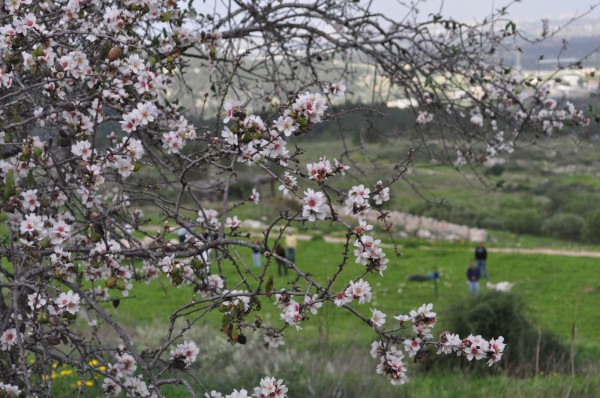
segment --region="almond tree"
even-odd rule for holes
[[[232,1],[215,5],[138,0],[58,1],[9,0],[0,9],[0,127],[2,210],[6,223],[0,253],[0,396],[52,396],[52,364],[61,363],[76,367],[80,375],[99,375],[106,396],[162,397],[161,386],[175,383],[195,398],[205,393],[182,374],[201,353],[197,344],[184,338],[187,331],[212,311],[221,312],[223,335],[233,344],[244,344],[248,333],[262,333],[269,348],[281,346],[286,328],[299,328],[325,304],[349,312],[376,335],[370,354],[380,362],[374,368],[396,385],[407,381],[404,357],[419,358],[427,351],[460,354],[492,364],[500,360],[505,346],[502,337],[488,341],[479,336],[461,337],[446,331],[435,338],[431,330],[437,319],[429,303],[391,320],[379,310],[366,308],[374,293],[363,277],[372,273],[385,275],[389,260],[366,217],[369,212],[387,221],[382,207],[389,199],[389,187],[401,177],[411,160],[410,154],[393,173],[369,182],[365,177],[348,191],[337,187],[351,167],[319,153],[309,165],[297,164],[302,150],[289,139],[310,135],[315,124],[342,118],[347,111],[333,111],[333,100],[343,97],[355,63],[368,63],[413,101],[416,128],[433,132],[462,163],[512,150],[525,128],[549,134],[568,124],[586,124],[587,118],[570,104],[559,104],[549,99],[547,82],[523,75],[500,63],[493,53],[513,46],[518,31],[502,9],[479,24],[468,25],[436,15],[419,20],[416,5],[398,20],[374,12],[357,1]],[[159,276],[189,291],[192,301],[175,309],[165,323],[165,335],[152,350],[139,351],[127,331],[106,309]],[[275,253],[274,248],[288,227],[321,222],[338,224],[348,232],[340,264],[332,266],[328,281],[314,278],[299,265]],[[240,167],[277,180],[280,194],[297,200],[300,210],[283,212],[268,224],[257,244],[240,231],[236,208],[260,202],[258,191],[248,192],[246,200],[231,200],[230,189]],[[189,62],[199,62],[213,84],[201,116],[216,123],[212,127],[193,125],[179,107],[173,93],[185,86]],[[283,381],[265,375],[252,395],[259,397],[284,397],[288,391]],[[268,265],[250,278],[245,262],[236,254],[237,248],[257,248]],[[263,306],[279,306],[281,318],[270,325],[253,321]],[[278,286],[268,277],[278,259],[291,271],[287,283]],[[119,337],[119,344],[105,344],[97,332],[106,325]],[[338,279],[345,268],[356,275],[339,290]],[[185,241],[173,244],[167,235],[182,228]],[[143,212],[163,214],[157,232],[154,224]],[[249,396],[244,389],[234,391],[228,397]],[[209,193],[216,199],[211,206],[205,199]]]

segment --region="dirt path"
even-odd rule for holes
[[[600,257],[600,252],[583,250],[574,250],[556,249],[534,248],[530,249],[522,248],[487,248],[488,252],[503,253],[537,254],[552,255],[557,255],[579,257]]]
[[[556,256],[560,255],[564,256],[583,257],[600,257],[600,251],[576,250],[557,249],[535,248],[522,248],[513,247],[509,248],[487,248],[488,252],[499,253],[508,253],[531,254],[535,254],[552,255]],[[324,240],[329,243],[345,243],[346,239],[342,237],[328,236],[323,236]],[[381,244],[380,247],[394,247],[390,244]]]

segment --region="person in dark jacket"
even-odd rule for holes
[[[483,242],[480,242],[478,246],[476,247],[475,252],[475,258],[480,275],[481,278],[487,278],[486,262],[487,260],[487,251],[485,247]]]
[[[479,289],[479,285],[480,273],[475,263],[470,263],[466,273],[469,285],[469,290],[470,294],[474,294],[478,293]]]
[[[287,266],[282,259],[276,257],[276,261],[278,266],[278,276],[282,276],[283,273],[288,274],[288,270]],[[284,259],[286,258],[286,253],[284,248],[278,243],[274,249],[274,253],[278,256]]]

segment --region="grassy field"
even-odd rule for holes
[[[248,337],[254,342],[247,347],[230,346],[219,332],[221,313],[210,314],[198,322],[190,333],[201,349],[200,365],[190,372],[209,387],[228,393],[235,387],[252,388],[264,374],[284,378],[290,387],[290,396],[323,397],[390,397],[600,397],[600,377],[592,376],[595,370],[575,376],[541,374],[534,378],[520,379],[499,375],[482,378],[458,373],[422,374],[411,364],[414,379],[408,386],[393,388],[373,371],[377,363],[366,355],[375,333],[350,314],[327,305],[313,319],[304,323],[302,331],[287,329],[285,348],[275,351],[265,351],[258,334]],[[502,227],[504,211],[523,208],[538,210],[547,216],[564,210],[583,215],[590,214],[600,208],[600,186],[593,170],[598,170],[594,144],[578,152],[558,139],[552,148],[534,148],[507,161],[502,176],[484,177],[479,173],[419,162],[393,190],[389,209],[411,211],[435,204],[466,224],[488,223]],[[596,310],[600,289],[600,281],[596,277],[599,265],[597,258],[511,253],[491,253],[488,263],[489,282],[509,281],[515,284],[513,292],[523,298],[527,313],[535,327],[551,331],[570,345],[574,324],[579,357],[594,358],[600,353],[600,313]],[[368,318],[372,307],[388,314],[388,327],[392,317],[431,301],[440,321],[437,332],[442,332],[450,305],[468,297],[465,270],[473,255],[473,245],[461,243],[440,243],[401,239],[401,256],[396,257],[391,247],[385,248],[391,262],[385,276],[371,275],[366,278],[373,286],[374,298],[370,304],[355,307]],[[147,286],[138,282],[131,292],[132,298],[122,300],[117,308],[107,305],[108,309],[142,346],[150,345],[160,336],[173,309],[196,298],[190,287],[173,288],[165,277]],[[330,225],[299,231],[313,236],[312,240],[299,242],[297,265],[323,283],[335,272],[342,256],[342,245],[323,242],[323,234],[344,234]],[[569,247],[599,249],[593,245],[489,229],[493,241],[487,247]],[[365,154],[357,153],[352,157],[363,166],[365,175],[389,175],[398,155],[407,149],[376,144],[369,151],[378,154],[376,162],[367,165]],[[261,187],[261,206],[242,206],[233,213],[243,219],[269,219],[291,204],[269,197],[266,187]],[[316,161],[323,153],[336,154],[331,143],[306,142],[304,161]],[[429,273],[438,270],[442,275],[436,296],[432,282],[417,283],[408,281],[408,275]],[[262,319],[280,326],[279,308],[263,299]],[[335,287],[340,290],[362,267],[350,260]],[[238,255],[248,267],[245,275],[252,285],[257,270],[251,267],[250,250],[239,249]],[[56,382],[63,396],[71,396],[76,380],[67,375]],[[275,264],[271,264],[266,273],[273,275],[276,288],[286,287],[286,280],[277,275]],[[239,278],[227,263],[222,263],[230,289]],[[348,187],[364,180],[349,176],[340,182]],[[579,167],[567,168],[575,155],[581,160]],[[166,388],[169,397],[188,396]],[[149,211],[148,215],[158,224],[162,217]],[[547,163],[550,155],[556,162],[552,167]],[[106,338],[115,338],[106,330]]]
[[[600,313],[595,309],[600,289],[600,282],[591,276],[598,273],[598,260],[594,258],[512,253],[492,253],[488,261],[489,282],[509,281],[515,284],[513,292],[521,296],[528,305],[528,313],[535,324],[552,331],[566,339],[570,339],[573,322],[577,323],[579,344],[596,345],[600,340]],[[451,244],[427,245],[423,242],[423,246],[401,248],[401,257],[395,257],[392,249],[386,249],[391,261],[384,277],[370,275],[366,278],[372,285],[375,295],[370,305],[358,306],[359,310],[365,315],[369,314],[369,308],[376,308],[389,314],[405,313],[423,303],[432,302],[442,320],[447,305],[468,296],[465,272],[473,251],[471,245]],[[118,308],[112,310],[117,318],[125,324],[151,323],[158,319],[166,319],[173,309],[190,301],[193,295],[190,287],[172,288],[167,280],[154,281],[148,286],[138,283],[131,292],[135,299],[123,300]],[[333,340],[344,341],[351,337],[369,340],[374,335],[366,328],[359,329],[352,316],[325,308],[320,316],[306,324],[302,333],[291,331],[290,338],[297,334],[302,336],[299,341],[321,335]],[[297,256],[297,264],[322,284],[334,273],[341,258],[342,245],[327,243],[322,240],[300,241]],[[427,273],[436,270],[443,274],[438,289],[438,298],[434,294],[433,282],[416,283],[406,280],[409,275]],[[336,286],[341,289],[362,266],[350,262],[339,278]],[[285,278],[278,276],[273,263],[267,273],[273,275],[276,287],[285,287]],[[239,253],[248,266],[248,276],[251,281],[256,270],[251,267],[250,251]],[[272,317],[277,318],[279,312],[273,304]],[[234,274],[230,273],[229,284],[235,284]],[[264,306],[269,311],[269,303]]]
[[[201,350],[200,366],[191,369],[191,374],[209,387],[228,393],[235,387],[242,386],[249,389],[256,384],[261,376],[268,374],[285,379],[290,388],[290,396],[389,397],[562,397],[566,396],[593,397],[600,395],[600,377],[585,374],[575,377],[554,374],[525,379],[512,378],[499,375],[482,378],[460,373],[428,374],[421,371],[419,366],[410,364],[411,384],[394,388],[374,372],[376,361],[368,357],[370,342],[376,337],[372,331],[349,314],[326,305],[317,316],[303,324],[303,331],[288,329],[285,347],[275,350],[264,350],[260,335],[250,333],[248,346],[231,346],[219,332],[220,315],[207,316],[190,331],[190,337],[199,343]],[[489,281],[496,282],[505,280],[515,283],[513,292],[521,296],[527,305],[526,311],[535,325],[558,334],[566,343],[570,342],[573,322],[577,323],[577,342],[583,355],[592,356],[600,352],[600,314],[596,309],[600,282],[591,276],[597,273],[598,260],[593,258],[507,253],[491,253],[488,263]],[[473,246],[466,244],[437,244],[409,241],[401,250],[403,256],[395,257],[391,249],[386,249],[391,261],[384,277],[373,275],[368,277],[375,294],[372,303],[355,307],[364,315],[370,314],[370,307],[387,312],[388,317],[408,311],[423,303],[432,302],[440,320],[437,332],[442,332],[446,310],[451,304],[468,296],[465,274],[466,265],[471,260]],[[136,343],[142,346],[150,345],[159,337],[172,310],[192,300],[193,294],[190,287],[172,288],[164,278],[148,285],[136,284],[131,293],[134,298],[121,301],[119,307],[110,311],[132,334]],[[340,260],[342,245],[327,243],[318,238],[311,241],[299,241],[297,264],[323,283],[332,274]],[[443,274],[436,298],[432,282],[417,283],[406,280],[409,275],[426,273],[437,269]],[[263,301],[263,318],[281,326],[279,310],[272,304]],[[57,386],[67,397],[74,388],[77,379],[66,376],[57,380]],[[350,263],[340,279],[340,287],[362,266]],[[279,277],[272,264],[267,272],[275,277],[275,287],[285,286],[285,279]],[[252,280],[250,251],[238,253],[249,267],[248,279]],[[169,397],[183,397],[188,395],[166,388]],[[235,277],[223,262],[230,283],[235,283]]]

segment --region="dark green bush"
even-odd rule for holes
[[[600,209],[590,217],[586,222],[584,234],[586,239],[594,243],[600,243]]]
[[[482,373],[496,372],[500,369],[506,371],[509,375],[522,376],[530,376],[536,373],[536,357],[538,362],[537,371],[552,372],[569,372],[569,348],[555,335],[549,332],[537,329],[531,322],[525,312],[525,305],[519,297],[513,294],[493,291],[483,291],[476,297],[470,297],[454,304],[443,317],[447,320],[444,328],[465,337],[470,334],[479,335],[487,339],[503,336],[507,345],[503,359],[492,367],[488,368],[484,361],[478,361],[468,362],[463,356],[458,362],[454,356],[448,357],[435,356],[431,361],[430,368],[442,370],[450,368],[467,370]]]
[[[542,216],[539,211],[531,207],[530,209],[512,210],[507,211],[504,215],[504,225],[507,230],[517,234],[528,234],[537,235],[541,232],[542,220]]]
[[[500,176],[503,174],[504,170],[505,169],[503,164],[497,163],[489,167],[484,170],[484,174],[490,176]]]
[[[581,239],[585,222],[583,218],[575,214],[563,213],[559,213],[546,220],[543,224],[542,230],[545,235],[565,240],[577,241]]]

